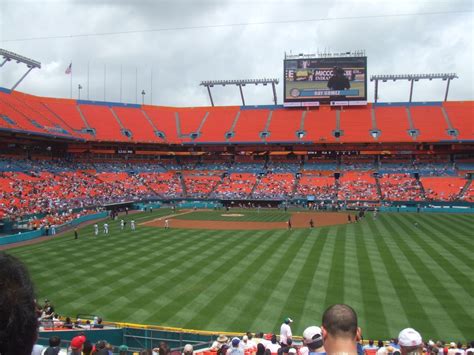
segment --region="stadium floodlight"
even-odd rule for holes
[[[253,79],[231,80],[214,80],[202,81],[199,85],[207,88],[208,93],[212,106],[214,106],[214,102],[212,96],[210,88],[215,86],[219,86],[234,85],[238,86],[243,106],[245,106],[245,100],[242,88],[248,84],[253,84],[257,85],[261,84],[265,86],[271,83],[273,92],[274,104],[277,105],[276,85],[279,83],[279,79],[273,78],[275,79],[268,79]]]
[[[14,60],[18,64],[22,63],[26,65],[28,69],[26,73],[19,79],[11,89],[12,92],[30,72],[35,68],[41,68],[41,63],[32,59],[23,56],[6,50],[0,48],[0,55],[3,57],[3,61],[0,65],[1,68],[8,62]]]
[[[144,101],[146,93],[144,89],[143,89],[141,93],[142,97],[142,105],[144,105]]]
[[[376,104],[378,100],[378,81],[386,82],[389,80],[395,81],[400,80],[406,80],[410,82],[410,89],[409,100],[410,104],[412,101],[414,82],[421,80],[426,80],[441,79],[448,82],[447,83],[445,94],[444,101],[447,101],[448,93],[449,91],[450,81],[458,77],[456,73],[432,73],[428,74],[404,74],[384,75],[386,74],[378,75],[373,75],[370,77],[370,81],[375,81],[374,100]]]
[[[82,85],[80,84],[78,84],[78,100],[80,100],[80,98],[81,96],[80,97],[81,89],[83,89]]]

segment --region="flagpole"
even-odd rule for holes
[[[119,101],[121,104],[122,100],[122,86],[123,72],[122,70],[123,68],[121,63],[120,70],[120,99]]]
[[[104,64],[104,101],[106,101],[106,64]]]
[[[135,76],[135,93],[136,98],[135,102],[137,105],[138,101],[138,67],[136,67]]]
[[[154,104],[153,103],[153,67],[151,68],[150,83],[151,88],[150,93],[150,105]]]
[[[87,73],[87,97],[88,101],[90,99],[89,97],[89,93],[90,77],[90,63],[88,60]]]
[[[72,68],[72,64],[71,65],[70,80],[70,99],[72,99],[72,81],[73,75]],[[70,62],[72,63],[72,61]]]

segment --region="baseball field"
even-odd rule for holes
[[[35,282],[39,299],[49,298],[60,315],[92,314],[102,316],[104,320],[221,331],[251,331],[278,332],[282,319],[288,316],[294,319],[293,332],[299,336],[307,326],[320,324],[322,312],[330,304],[344,302],[356,308],[364,338],[385,339],[397,335],[402,328],[413,327],[420,331],[424,339],[472,340],[474,319],[473,279],[474,219],[473,215],[435,214],[381,213],[376,218],[370,214],[357,223],[347,223],[347,214],[310,214],[272,210],[190,211],[160,209],[150,213],[140,213],[110,221],[110,235],[102,234],[102,221],[99,236],[94,236],[92,224],[81,228],[76,241],[71,231],[41,243],[23,246],[8,250],[26,263]],[[119,222],[122,218],[136,221],[136,231],[130,231],[130,222],[122,232]],[[233,227],[221,228],[225,223],[234,223]],[[255,223],[263,228],[247,228]],[[316,228],[308,227],[312,218]],[[288,230],[288,220],[292,221],[292,229]],[[167,219],[170,229],[163,228]]]

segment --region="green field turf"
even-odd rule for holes
[[[212,330],[277,332],[283,318],[289,316],[294,319],[293,332],[299,336],[307,326],[320,324],[322,312],[331,303],[346,302],[356,309],[365,338],[388,338],[397,335],[401,329],[409,326],[418,329],[425,339],[470,340],[474,336],[473,277],[473,216],[430,214],[380,214],[375,221],[370,215],[362,223],[314,229],[249,231],[168,230],[139,226],[135,233],[119,231],[119,222],[111,222],[111,236],[92,237],[92,225],[80,230],[80,240],[74,240],[71,233],[40,244],[16,248],[8,251],[27,263],[37,287],[39,299],[48,298],[54,302],[57,311],[62,315],[97,314],[108,320]],[[169,214],[170,210],[159,210],[151,214],[140,214],[132,217],[139,221]],[[276,218],[262,212],[260,218]]]
[[[222,210],[216,211],[194,211],[190,213],[177,216],[174,218],[184,220],[210,220],[240,222],[245,222],[249,221],[256,222],[260,221],[273,222],[286,222],[290,218],[291,214],[283,211],[267,210],[259,210],[232,209],[229,211]],[[238,214],[242,216],[227,216],[225,215]]]

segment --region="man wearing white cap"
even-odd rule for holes
[[[287,346],[288,344],[288,339],[292,339],[292,333],[290,325],[293,321],[291,318],[287,317],[284,321],[281,326],[280,333],[280,343],[282,347]]]
[[[323,340],[321,328],[316,326],[310,326],[304,330],[303,335],[303,344],[308,348],[308,354],[313,355],[317,355],[326,354],[323,343]]]
[[[419,332],[412,328],[405,328],[399,333],[398,340],[398,344],[400,345],[401,355],[414,355],[418,354],[423,355],[423,345],[422,338]]]
[[[183,353],[181,354],[186,355],[192,355],[193,353],[193,346],[190,344],[186,344],[184,348],[183,349]]]

